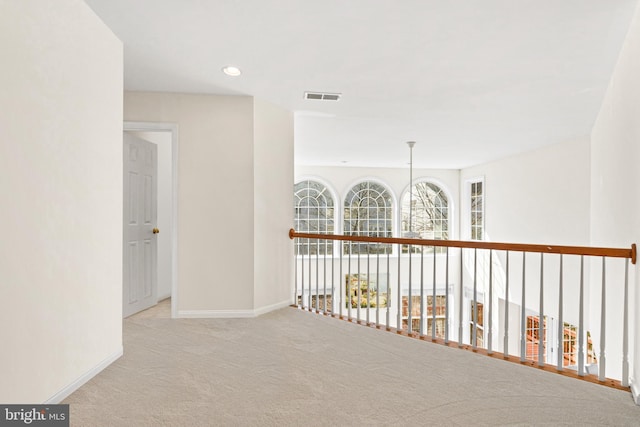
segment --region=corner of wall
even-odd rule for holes
[[[112,363],[119,359],[123,354],[123,346],[120,346],[120,348],[112,354],[87,371],[44,402],[46,404],[57,404],[61,402],[106,368]]]
[[[253,254],[254,276],[254,308],[258,314],[289,304],[292,293],[293,273],[293,254],[287,232],[293,224],[293,116],[291,112],[261,100],[254,98],[254,139],[253,143],[254,175],[254,239]]]
[[[256,317],[277,310],[288,307],[292,304],[292,301],[289,299],[277,303],[261,307],[254,310],[254,314]]]

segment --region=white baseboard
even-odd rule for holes
[[[82,386],[123,355],[123,347],[121,346],[118,350],[106,358],[68,385],[44,402],[44,404],[57,404],[63,401],[67,397],[77,390]]]
[[[640,406],[640,385],[638,384],[634,381],[632,381],[630,385],[630,387],[632,394],[633,399],[635,403],[635,404]]]
[[[177,317],[180,318],[248,318],[255,317],[254,310],[178,310]]]
[[[275,310],[283,308],[291,305],[291,300],[287,300],[278,303],[256,309],[242,310],[178,310],[177,317],[180,318],[251,318],[259,316]]]

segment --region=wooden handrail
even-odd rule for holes
[[[613,257],[630,259],[633,264],[636,264],[636,243],[632,244],[630,249],[622,248],[609,248],[574,246],[557,246],[533,244],[504,243],[479,241],[413,239],[406,238],[359,236],[349,236],[333,234],[323,234],[301,233],[297,232],[292,228],[289,232],[290,239],[299,238],[362,242],[412,245],[469,248],[500,250],[522,252],[547,253],[578,255]]]

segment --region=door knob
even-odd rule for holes
[[[153,231],[152,229],[153,234],[157,234],[161,231],[157,228],[153,228]]]

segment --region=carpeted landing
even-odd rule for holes
[[[629,393],[446,347],[416,340],[291,308],[287,308],[252,319],[169,319],[167,303],[124,320],[124,356],[64,401],[70,405],[72,426],[267,426],[461,425],[598,425],[640,425],[640,407],[635,406]]]

